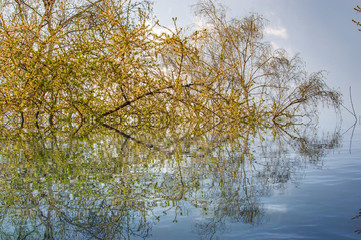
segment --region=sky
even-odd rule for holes
[[[326,83],[332,88],[338,90],[343,94],[344,106],[351,109],[349,90],[351,86],[353,103],[358,117],[361,113],[361,33],[351,19],[361,20],[361,13],[357,13],[354,9],[358,3],[361,7],[361,0],[217,0],[227,8],[229,17],[244,17],[254,12],[260,14],[267,20],[264,33],[265,39],[276,47],[285,49],[290,55],[299,54],[306,64],[307,72],[314,72],[322,70],[326,72]],[[197,0],[154,0],[154,12],[161,24],[172,27],[172,17],[177,17],[178,26],[191,26],[195,22],[192,6],[198,2]],[[346,110],[342,112],[344,118],[352,117]]]

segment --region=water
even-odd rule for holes
[[[80,138],[71,138],[64,133],[40,138],[24,136],[20,139],[2,141],[0,145],[0,189],[0,239],[300,239],[357,239],[361,237],[357,232],[361,227],[361,218],[357,219],[361,205],[361,126],[357,125],[351,142],[351,130],[345,133],[346,127],[317,134],[315,129],[301,127],[263,130],[241,129],[218,134],[213,130],[195,137],[194,132],[176,129],[170,130],[160,130],[151,135],[146,131],[126,133],[103,129]]]
[[[274,191],[271,196],[263,197],[261,201],[263,205],[264,211],[262,222],[256,225],[250,224],[241,224],[238,222],[228,222],[223,226],[211,237],[214,239],[359,239],[361,236],[355,233],[361,226],[361,220],[353,219],[356,216],[361,205],[361,152],[360,145],[361,141],[360,126],[358,126],[354,135],[351,152],[349,146],[350,135],[345,135],[344,144],[341,148],[330,151],[324,159],[322,166],[308,166],[305,170],[303,178],[298,182],[294,183],[288,182],[284,188]],[[176,226],[172,224],[164,222],[169,228],[154,228],[153,239],[161,239],[170,234],[177,237],[173,239],[182,239],[184,229],[193,229],[193,234],[189,234],[183,239],[198,239],[203,237],[195,235],[194,226],[197,221],[192,220],[185,218],[182,227]],[[174,228],[179,234],[171,233]]]

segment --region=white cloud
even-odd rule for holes
[[[194,18],[193,16],[193,26],[195,30],[200,31],[206,29],[208,30],[213,29],[214,26],[212,24],[208,23],[207,23],[205,19],[199,16],[195,16]]]
[[[176,32],[175,31],[174,27],[167,28],[158,26],[156,26],[152,29],[153,33],[154,33],[158,35],[160,35],[164,33],[166,34],[170,34],[171,36],[172,32]]]
[[[281,43],[278,43],[274,41],[271,41],[269,42],[273,50],[284,49],[290,57],[291,56],[296,55],[299,51],[292,47],[288,44],[282,43],[282,40]]]
[[[285,39],[287,39],[288,38],[287,29],[283,27],[267,27],[264,29],[264,33],[265,35],[269,35],[279,37]]]
[[[280,49],[280,47],[276,42],[272,41],[270,43],[271,46],[274,50],[279,49]]]

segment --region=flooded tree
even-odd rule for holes
[[[274,49],[263,40],[264,19],[256,14],[241,18],[229,19],[224,9],[210,1],[203,1],[196,5],[195,14],[205,23],[195,30],[187,31],[177,25],[176,19],[173,28],[165,28],[153,17],[150,1],[112,0],[84,1],[50,0],[5,0],[0,2],[0,44],[2,51],[0,58],[0,168],[4,174],[0,179],[1,190],[0,199],[0,237],[57,239],[70,238],[118,239],[147,238],[156,224],[167,216],[173,216],[176,223],[181,215],[197,211],[208,217],[196,220],[193,227],[201,237],[210,238],[230,221],[257,224],[263,220],[264,210],[260,199],[274,190],[283,188],[288,182],[297,181],[298,171],[308,164],[320,164],[326,151],[338,145],[340,136],[336,133],[324,139],[315,136],[313,121],[305,122],[303,118],[313,118],[317,106],[321,101],[337,107],[341,104],[340,94],[327,86],[322,72],[308,74],[299,55],[289,57],[285,50]],[[290,159],[289,151],[297,153],[301,157]]]
[[[1,70],[2,108],[3,122],[8,123],[15,120],[24,125],[27,121],[38,127],[46,122],[52,125],[63,120],[76,119],[83,121],[87,118],[105,115],[113,107],[138,95],[142,83],[152,84],[152,79],[146,76],[146,71],[153,64],[148,55],[153,43],[149,41],[151,29],[146,22],[149,18],[149,3],[145,1],[133,3],[129,1],[99,1],[93,2],[83,1],[71,2],[54,0],[50,1],[27,1],[2,1],[1,45],[4,52],[1,58]]]
[[[285,50],[273,48],[263,40],[263,33],[264,19],[256,14],[243,18],[228,19],[225,11],[222,6],[218,7],[210,1],[203,1],[196,6],[196,13],[204,25],[204,37],[200,42],[199,51],[206,69],[202,71],[214,81],[213,85],[220,94],[229,101],[236,103],[235,112],[242,112],[241,116],[253,117],[262,120],[272,119],[274,122],[281,118],[294,122],[294,117],[310,115],[313,111],[310,106],[316,106],[319,101],[326,101],[338,107],[340,103],[340,97],[338,93],[328,88],[321,72],[308,74],[305,70],[303,62],[298,55],[289,57]]]
[[[295,117],[310,115],[315,108],[310,109],[310,105],[316,106],[321,99],[339,107],[340,97],[339,93],[328,88],[321,72],[308,74],[298,56],[288,57],[284,50],[275,50],[263,40],[263,19],[255,14],[244,18],[228,19],[225,11],[210,1],[200,2],[196,7],[196,15],[205,21],[205,25],[193,32],[188,33],[175,24],[174,29],[161,27],[156,19],[152,18],[151,5],[149,1],[113,1],[109,0],[68,2],[64,0],[14,0],[1,1],[0,45],[3,53],[0,58],[1,95],[0,100],[1,122],[4,130],[27,126],[36,129],[47,127],[64,128],[69,121],[80,125],[86,122],[113,122],[125,126],[131,124],[147,124],[190,121],[207,122],[233,121],[252,123],[260,122],[295,121]]]

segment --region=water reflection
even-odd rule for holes
[[[357,216],[356,214],[356,216],[351,219],[355,220],[359,220],[361,217],[361,210],[360,208]],[[354,231],[356,232],[354,233],[361,234],[361,228]]]
[[[77,137],[60,132],[38,136],[24,133],[15,138],[3,139],[0,143],[0,170],[2,174],[0,178],[0,209],[1,219],[0,237],[7,239],[117,239],[147,238],[151,236],[153,227],[166,216],[173,215],[172,222],[178,222],[178,216],[191,216],[194,211],[202,216],[195,219],[189,217],[189,221],[194,221],[193,229],[201,238],[210,239],[216,232],[224,230],[228,222],[240,222],[250,224],[261,224],[264,220],[265,208],[260,199],[264,196],[271,195],[275,189],[284,188],[288,182],[297,182],[302,176],[303,169],[310,163],[322,167],[322,158],[327,150],[338,146],[340,139],[339,131],[327,136],[318,136],[312,127],[291,125],[256,128],[249,126],[235,127],[230,125],[202,126],[186,125],[153,130],[146,127],[142,128],[122,130],[106,125]]]

